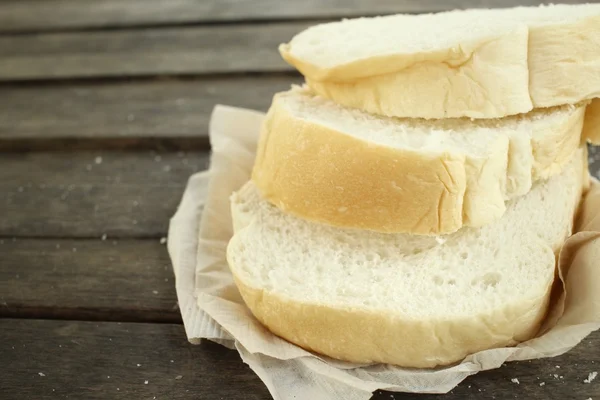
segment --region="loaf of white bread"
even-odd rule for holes
[[[227,248],[228,263],[244,301],[256,318],[275,334],[316,353],[354,362],[383,362],[407,367],[428,368],[458,362],[469,354],[485,349],[514,345],[536,335],[547,312],[556,273],[556,256],[572,230],[580,200],[589,183],[585,141],[600,142],[600,75],[600,5],[456,11],[427,15],[405,15],[344,21],[308,29],[280,48],[282,55],[305,75],[307,84],[276,95],[264,121],[251,180],[230,197],[234,234]]]

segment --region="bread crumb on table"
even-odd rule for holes
[[[516,384],[520,384],[519,380],[516,378],[512,378],[511,381],[512,382]]]
[[[594,372],[589,373],[588,378],[583,381],[585,383],[591,383],[597,377],[598,373],[599,372],[594,371]]]

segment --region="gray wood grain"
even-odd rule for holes
[[[11,368],[4,368],[0,378],[3,400],[72,398],[99,399],[219,399],[267,400],[271,397],[262,383],[248,367],[244,365],[235,352],[207,342],[197,346],[187,344],[182,326],[165,324],[22,320],[0,319],[0,359]],[[468,378],[444,398],[449,400],[470,399],[526,399],[530,400],[567,399],[593,399],[600,395],[600,380],[584,383],[589,373],[600,370],[600,335],[596,332],[570,352],[556,358],[508,364],[498,369],[481,373]],[[439,399],[439,395],[419,395],[398,393],[378,392],[372,399],[379,400],[432,400]],[[519,384],[512,382],[516,378]]]
[[[217,73],[270,72],[291,71],[292,67],[283,61],[277,50],[279,44],[291,39],[293,35],[312,24],[303,22],[299,23],[274,23],[254,25],[235,25],[86,32],[54,33],[30,35],[0,36],[0,80],[18,80],[72,78],[206,74]]]
[[[108,237],[86,240],[0,239],[0,318],[16,317],[116,321],[180,322],[181,318],[178,310],[173,272],[166,248],[158,239],[140,240],[115,240]]]
[[[138,139],[136,146],[140,141],[158,138],[171,140],[174,144],[207,136],[210,116],[215,105],[221,104],[266,111],[271,102],[274,93],[289,89],[291,84],[302,82],[298,76],[275,75],[251,77],[223,77],[215,76],[204,79],[175,80],[171,79],[125,82],[70,83],[37,85],[7,85],[0,89],[0,142],[10,141],[1,145],[9,148],[10,142],[19,141],[33,142],[43,140],[68,139],[99,139],[104,146],[109,142],[125,142],[129,139]]]
[[[111,237],[149,237],[158,238],[166,233],[169,219],[176,210],[189,175],[207,168],[208,152],[182,153],[175,152],[155,153],[148,151],[72,152],[64,151],[37,153],[6,153],[1,155],[0,182],[0,236],[59,237],[87,237],[100,238],[104,233]]]
[[[380,0],[376,1],[358,0],[223,0],[85,0],[3,0],[0,4],[0,32],[13,32],[70,29],[157,25],[179,23],[192,23],[284,19],[346,17],[395,13],[433,12],[457,8],[480,7],[508,7],[518,5],[536,5],[543,2],[536,0]],[[582,1],[562,0],[563,3],[576,3]]]
[[[600,146],[592,146],[588,146],[589,151],[588,155],[588,159],[590,166],[590,171],[592,175],[599,179],[600,179]]]
[[[197,346],[188,343],[182,325],[133,323],[25,320],[0,319],[0,358],[3,366],[0,381],[3,400],[44,399],[114,399],[233,399],[262,400],[270,398],[268,392],[262,383],[240,359],[237,353],[208,342]]]

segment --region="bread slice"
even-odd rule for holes
[[[282,57],[305,75],[308,83],[316,92],[341,104],[381,115],[404,117],[443,118],[454,117],[497,118],[530,111],[534,107],[546,107],[576,103],[583,100],[600,97],[600,4],[558,5],[487,10],[469,10],[420,15],[399,15],[371,18],[360,18],[314,26],[297,35],[289,43],[279,46]]]
[[[342,229],[314,223],[284,213],[261,198],[251,181],[231,197],[235,234],[228,245],[227,258],[236,283],[246,304],[255,316],[274,333],[302,347],[334,358],[356,362],[379,362],[411,367],[433,367],[459,361],[467,355],[488,348],[514,345],[535,335],[545,314],[555,271],[555,254],[571,231],[575,211],[579,202],[587,159],[582,148],[560,174],[538,184],[526,195],[512,202],[503,218],[482,228],[465,228],[454,234],[441,238],[401,234],[386,234],[350,229]]]
[[[529,114],[496,120],[447,119],[443,120],[396,119],[374,116],[360,111],[339,106],[304,89],[295,88],[290,91],[276,95],[263,127],[252,177],[263,197],[282,209],[300,217],[337,226],[360,228],[383,232],[403,232],[419,234],[440,234],[453,232],[465,225],[480,226],[499,218],[505,211],[505,201],[523,195],[529,191],[533,181],[551,176],[560,170],[579,146],[585,106],[567,106],[533,111]]]

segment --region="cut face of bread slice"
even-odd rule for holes
[[[253,314],[274,333],[300,346],[335,358],[357,362],[379,362],[411,367],[431,367],[457,362],[468,354],[489,348],[513,345],[535,335],[545,314],[555,269],[555,254],[571,231],[573,217],[580,198],[586,158],[582,149],[572,159],[561,174],[536,184],[528,194],[511,202],[504,217],[492,224],[479,228],[465,228],[454,234],[439,238],[402,234],[385,234],[352,229],[343,229],[310,222],[284,213],[264,200],[251,182],[231,197],[232,213],[236,231],[227,248],[228,262],[242,296]]]
[[[529,191],[533,181],[551,176],[559,171],[579,146],[585,106],[567,106],[535,111],[528,114],[497,120],[475,120],[453,119],[434,121],[379,117],[341,106],[317,96],[308,90],[296,89],[276,95],[263,127],[253,174],[253,179],[262,196],[283,210],[304,218],[337,226],[360,228],[383,232],[403,232],[419,234],[440,234],[453,232],[465,225],[480,226],[499,218],[505,211],[505,201],[523,195]]]
[[[556,5],[507,9],[454,11],[436,14],[392,16],[354,19],[320,25],[307,29],[279,48],[283,58],[304,74],[309,85],[320,94],[341,104],[381,115],[402,117],[443,118],[455,117],[496,118],[530,111],[534,107],[550,107],[600,97],[600,4]]]

